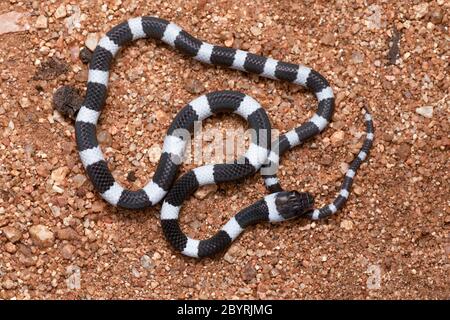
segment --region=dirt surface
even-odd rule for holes
[[[0,299],[88,298],[242,298],[307,299],[450,298],[448,271],[450,250],[449,229],[449,3],[445,1],[204,1],[138,1],[134,0],[88,1],[8,1],[0,1],[0,26],[12,17],[23,25],[0,29]],[[88,69],[79,59],[79,51],[85,46],[95,46],[96,40],[114,25],[133,16],[156,15],[174,22],[203,40],[314,67],[329,80],[338,99],[332,125],[319,136],[283,156],[280,177],[286,189],[308,190],[315,195],[318,206],[330,202],[338,191],[346,165],[361,146],[364,129],[361,108],[366,105],[372,111],[377,136],[370,157],[357,174],[354,189],[345,208],[327,221],[314,222],[298,220],[277,225],[261,224],[246,231],[223,256],[198,261],[176,254],[164,239],[158,218],[159,206],[140,212],[118,210],[106,204],[88,181],[76,151],[73,122],[53,111],[52,96],[59,87],[70,84],[84,92]],[[235,89],[255,97],[267,110],[274,126],[283,133],[309,118],[315,110],[315,97],[298,87],[196,62],[153,40],[141,40],[122,51],[114,64],[109,95],[99,126],[99,139],[114,175],[125,187],[141,188],[153,174],[165,131],[178,110],[197,95],[214,90]],[[212,236],[229,217],[267,193],[258,174],[244,182],[219,186],[219,190],[204,197],[193,197],[185,204],[181,219],[184,230],[192,237]],[[207,121],[205,127],[226,129],[247,126],[236,117],[220,116]],[[183,165],[184,172],[197,165]],[[14,11],[24,14],[2,15]]]

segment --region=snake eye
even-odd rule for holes
[[[314,199],[312,195],[307,192],[303,192],[291,191],[289,192],[279,192],[276,197],[275,201],[276,207],[281,216],[285,219],[289,219],[302,216],[307,212],[313,209]]]

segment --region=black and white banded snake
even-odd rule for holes
[[[150,17],[141,17],[131,19],[114,27],[99,41],[90,63],[86,96],[76,119],[75,127],[77,144],[81,160],[95,188],[110,205],[131,209],[142,209],[154,205],[163,200],[161,211],[161,223],[165,237],[177,251],[192,257],[202,257],[214,255],[228,247],[246,227],[261,221],[277,222],[297,217],[304,217],[316,220],[330,216],[342,207],[348,198],[352,183],[356,172],[370,150],[374,136],[372,119],[367,110],[365,114],[366,138],[358,154],[350,165],[337,198],[330,204],[318,209],[313,209],[314,199],[308,192],[283,191],[275,174],[266,174],[261,171],[270,194],[236,214],[212,237],[206,240],[191,239],[182,232],[178,222],[179,212],[184,201],[200,186],[237,180],[254,174],[262,167],[278,166],[279,158],[282,154],[322,131],[331,120],[334,107],[334,95],[326,79],[315,71],[305,66],[280,61],[236,49],[212,45],[195,38],[176,25],[160,18]],[[136,191],[126,190],[113,177],[99,147],[96,136],[96,125],[106,99],[109,71],[113,58],[123,45],[140,38],[151,38],[159,40],[201,62],[228,67],[273,79],[283,80],[303,86],[313,91],[319,102],[317,111],[307,122],[280,136],[271,144],[271,125],[265,110],[250,96],[234,91],[217,91],[199,97],[187,104],[176,116],[169,128],[164,141],[161,157],[152,180],[143,188]],[[250,147],[244,155],[232,163],[201,166],[181,176],[175,181],[186,144],[182,136],[177,133],[177,129],[187,129],[191,131],[195,121],[201,121],[218,112],[233,112],[243,117],[258,134],[252,136]]]

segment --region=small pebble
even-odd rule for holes
[[[149,149],[148,154],[150,162],[155,163],[156,163],[159,161],[161,154],[162,150],[160,146],[158,145],[154,145]]]
[[[349,164],[345,162],[341,162],[339,167],[340,171],[342,174],[346,174],[349,168]]]
[[[5,244],[5,248],[6,252],[11,253],[9,254],[14,254],[17,250],[17,246],[11,242],[9,242]]]
[[[363,63],[364,61],[364,55],[360,52],[353,52],[352,55],[352,59],[353,63],[358,64]]]
[[[346,230],[351,230],[353,229],[353,225],[352,221],[348,220],[342,220],[340,224],[340,227]]]
[[[325,156],[324,154],[324,156],[319,159],[321,160],[319,160],[321,164],[327,166],[331,165],[333,161],[333,157],[330,157],[332,156],[326,154]]]
[[[110,146],[112,143],[112,137],[110,133],[108,131],[104,130],[99,130],[97,134],[97,139],[99,143],[105,146]]]
[[[73,245],[69,244],[65,244],[61,249],[61,255],[64,259],[69,260],[73,258],[73,255],[76,250],[76,249]]]
[[[36,167],[36,172],[37,172],[39,176],[43,177],[47,177],[50,173],[50,171],[46,165],[45,164],[41,164],[37,166]]]
[[[230,254],[228,253],[229,252],[225,253],[224,257],[223,257],[225,261],[231,264],[235,262],[236,261],[235,257]]]
[[[54,241],[54,235],[47,226],[41,225],[34,225],[29,229],[29,233],[31,238],[32,239],[34,244],[40,247],[48,247],[52,245]]]
[[[154,264],[151,258],[147,255],[143,255],[140,260],[141,264],[144,269],[149,270],[153,268],[154,266]]]
[[[404,161],[408,158],[411,152],[411,148],[409,144],[407,143],[403,143],[398,147],[397,152],[397,154],[400,159]]]
[[[2,285],[4,289],[9,290],[16,288],[16,286],[17,286],[15,282],[14,282],[10,279],[6,279],[3,283]]]
[[[82,186],[87,180],[86,176],[82,174],[76,174],[72,179],[73,182],[75,186],[76,187],[78,188]]]
[[[89,50],[94,51],[97,45],[98,41],[98,35],[95,33],[89,33],[86,38],[85,43],[86,46]]]
[[[89,64],[91,60],[93,55],[93,51],[92,51],[88,48],[87,47],[83,47],[79,52],[79,57],[82,63],[85,64]]]
[[[429,3],[423,2],[418,4],[414,6],[413,7],[413,8],[415,12],[415,17],[416,19],[420,19],[424,17],[428,12]]]
[[[0,35],[2,34],[18,32],[24,31],[29,29],[30,27],[28,23],[28,14],[25,12],[21,12],[12,11],[0,14]]]
[[[333,33],[328,33],[324,35],[320,40],[321,43],[327,46],[334,46],[335,38]]]
[[[358,186],[356,186],[353,188],[353,192],[357,195],[360,195],[364,193],[362,192],[364,192],[362,188]]]
[[[425,107],[420,107],[415,110],[418,114],[423,116],[427,118],[432,118],[433,116],[433,106],[423,106]]]
[[[127,180],[130,182],[135,182],[137,179],[136,174],[135,176],[136,172],[134,171],[130,171],[127,176]]]
[[[30,100],[26,97],[22,97],[19,102],[20,106],[25,109],[29,107],[30,105]]]
[[[62,18],[66,17],[67,13],[65,4],[61,4],[56,10],[54,14],[55,18],[59,19]]]
[[[39,15],[34,26],[38,29],[47,29],[48,27],[48,18],[43,15]]]
[[[202,93],[205,89],[202,82],[196,79],[188,79],[186,83],[185,88],[188,92],[194,94],[198,94]]]
[[[334,132],[330,138],[330,140],[333,146],[337,146],[341,145],[341,144],[344,140],[345,136],[345,132],[341,130]]]
[[[78,234],[75,230],[69,227],[65,228],[59,229],[56,231],[56,237],[61,240],[75,240],[79,239],[80,236]]]
[[[242,278],[245,282],[249,282],[255,278],[257,273],[254,267],[249,263],[244,267],[244,268],[242,271]]]
[[[161,254],[159,252],[155,251],[152,257],[154,260],[158,260],[161,259]]]
[[[98,213],[102,211],[104,207],[104,202],[102,201],[97,201],[93,203],[91,209],[94,212]]]
[[[51,176],[52,180],[57,183],[60,184],[64,181],[65,181],[66,177],[69,172],[70,169],[68,167],[64,166],[62,167],[61,167],[52,171]]]

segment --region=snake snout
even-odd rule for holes
[[[281,216],[285,219],[290,219],[302,216],[307,212],[313,209],[314,203],[314,198],[309,192],[303,192],[291,191],[289,192],[281,192],[277,194],[276,203],[277,209]]]

